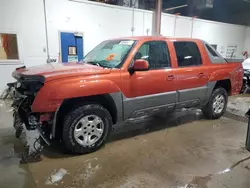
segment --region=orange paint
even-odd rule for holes
[[[221,63],[212,64],[205,48],[201,40],[186,38],[169,38],[148,36],[150,37],[133,37],[123,38],[119,40],[137,40],[136,44],[128,55],[124,63],[120,69],[105,69],[101,67],[92,65],[74,63],[50,65],[50,64],[39,67],[31,68],[27,70],[17,70],[23,74],[35,75],[34,74],[45,76],[46,80],[44,85],[37,94],[32,106],[32,112],[55,112],[57,108],[61,105],[62,101],[66,99],[73,98],[118,92],[122,92],[125,97],[129,98],[179,90],[191,88],[201,87],[210,82],[227,79],[231,79],[231,94],[235,94],[239,93],[242,85],[242,81],[243,71],[241,63],[237,62],[233,63]],[[132,74],[129,73],[128,69],[134,57],[141,45],[149,41],[165,41],[168,46],[170,56],[171,68],[143,71],[137,71]],[[178,67],[177,59],[173,41],[191,41],[196,43],[200,51],[203,64],[199,66],[187,67]],[[107,60],[112,60],[116,54],[110,54],[107,58]],[[201,78],[200,73],[204,73]]]
[[[114,59],[115,55],[116,54],[109,54],[109,56],[105,59],[108,61],[112,61]]]

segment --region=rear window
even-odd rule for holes
[[[209,53],[212,57],[218,57],[217,53],[208,45],[206,43],[205,45]]]
[[[174,42],[174,45],[177,57],[178,65],[179,67],[196,66],[201,65],[202,63],[201,55],[197,45],[195,42]]]

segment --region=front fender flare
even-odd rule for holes
[[[90,96],[105,94],[110,93],[120,92],[120,90],[118,86],[113,82],[109,80],[98,80],[84,81],[84,80],[60,82],[60,80],[58,84],[55,79],[55,81],[46,83],[41,89],[38,93],[32,105],[32,111],[35,112],[55,112],[58,107],[60,106],[64,99],[83,97]]]

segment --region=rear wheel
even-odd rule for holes
[[[226,110],[228,100],[228,96],[227,91],[223,88],[218,88],[214,90],[211,96],[209,101],[206,106],[203,107],[202,111],[204,116],[209,119],[217,119],[221,117],[224,113]]]
[[[64,121],[63,128],[63,141],[65,148],[69,151],[73,153],[77,153],[81,154],[88,153],[95,151],[104,145],[106,139],[110,131],[112,123],[111,117],[107,109],[102,106],[98,104],[87,104],[76,108],[71,111],[66,117]]]

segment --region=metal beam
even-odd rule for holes
[[[48,31],[47,20],[46,5],[46,0],[43,0],[44,15],[45,29],[46,44],[47,58],[47,63],[51,63],[50,60],[50,54],[48,40]]]
[[[155,31],[155,35],[160,36],[161,30],[161,20],[162,4],[162,0],[156,0],[156,4],[155,15],[155,24],[156,22],[155,27],[156,25]]]
[[[166,11],[173,10],[185,7],[189,6],[186,4],[184,5],[182,5],[178,6],[165,9]]]

